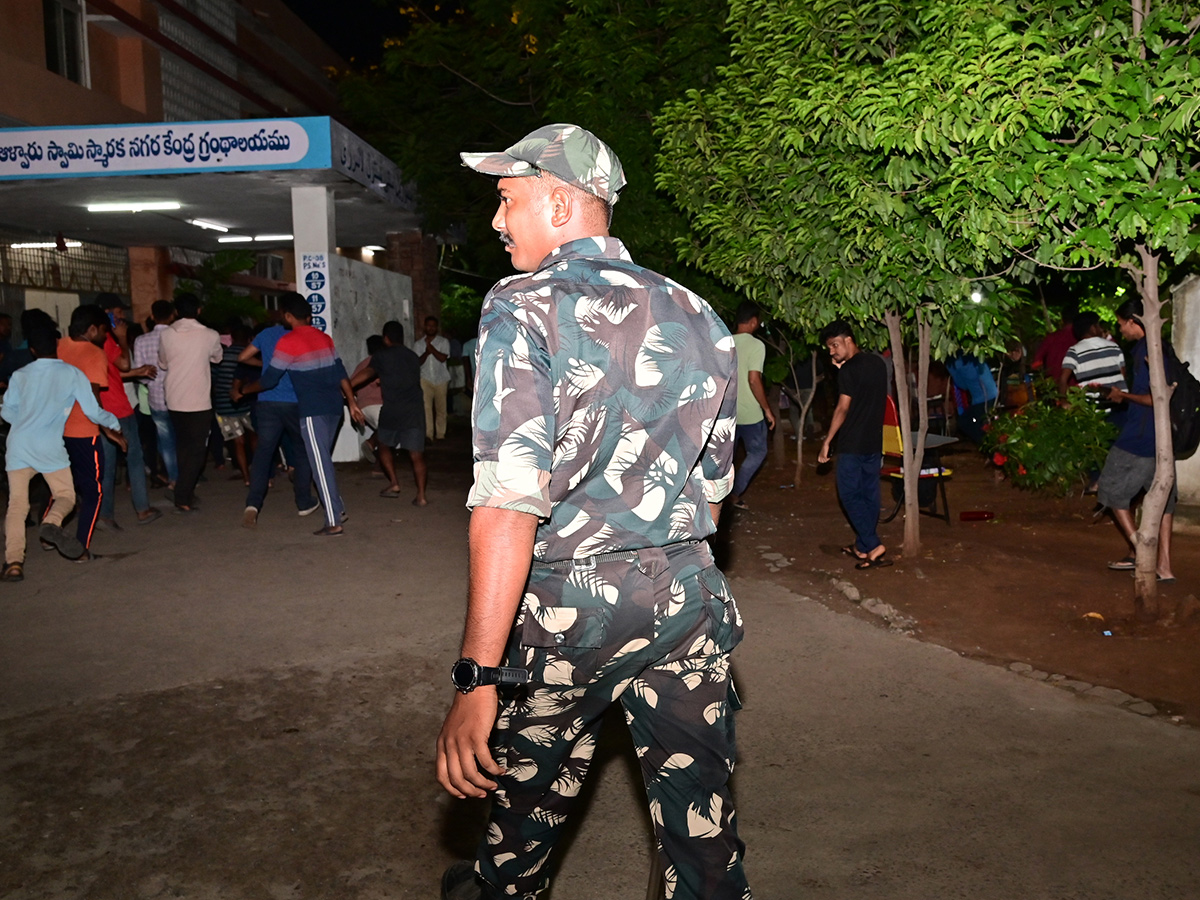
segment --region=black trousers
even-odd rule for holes
[[[85,548],[89,548],[99,514],[102,495],[102,476],[104,465],[104,440],[99,436],[89,438],[64,437],[64,444],[67,449],[76,496],[76,511],[77,516],[76,535]]]
[[[213,414],[211,409],[201,411],[185,412],[170,410],[171,421],[175,432],[178,467],[178,477],[175,488],[175,506],[193,507],[195,499],[195,487],[204,468],[206,451]]]

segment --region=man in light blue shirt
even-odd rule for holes
[[[9,483],[9,502],[6,520],[5,563],[0,579],[7,581],[22,581],[26,545],[25,524],[29,509],[29,483],[36,474],[42,474],[50,488],[53,498],[39,531],[39,537],[73,560],[84,556],[86,550],[77,538],[60,527],[75,505],[75,493],[63,433],[66,421],[76,403],[87,418],[99,425],[112,442],[126,450],[116,417],[101,408],[91,384],[81,370],[56,358],[57,333],[44,329],[28,334],[28,344],[35,361],[14,373],[4,396],[0,416],[11,424],[5,462]]]

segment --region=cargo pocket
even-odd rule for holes
[[[543,684],[558,685],[586,684],[590,681],[598,667],[599,651],[604,647],[611,610],[608,606],[581,607],[544,606],[527,595],[520,640],[523,647],[535,649],[532,679]]]
[[[713,565],[706,568],[699,573],[698,577],[707,614],[709,635],[720,651],[730,651],[743,639],[744,631],[741,616],[724,575],[717,566]]]

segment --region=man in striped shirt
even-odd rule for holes
[[[280,296],[280,306],[289,332],[279,339],[269,365],[264,371],[261,380],[242,389],[245,394],[272,389],[287,373],[291,380],[297,396],[303,441],[325,513],[326,525],[313,533],[318,536],[335,536],[343,533],[342,523],[346,517],[332,462],[332,447],[342,416],[343,401],[348,405],[353,420],[360,425],[366,420],[356,401],[342,361],[337,355],[331,338],[311,326],[311,308],[303,296],[293,291]]]
[[[1073,379],[1075,384],[1087,388],[1089,397],[1094,400],[1107,394],[1106,388],[1113,387],[1123,391],[1127,389],[1123,352],[1110,338],[1106,337],[1099,316],[1093,312],[1083,312],[1074,319],[1073,326],[1077,342],[1066,353],[1058,380],[1058,386],[1061,393],[1065,394]]]

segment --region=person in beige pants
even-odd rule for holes
[[[6,462],[9,484],[9,502],[5,525],[5,563],[0,579],[11,582],[23,580],[26,541],[25,526],[30,507],[29,483],[38,473],[44,477],[52,493],[52,501],[43,518],[39,531],[40,540],[70,559],[84,558],[86,549],[76,536],[61,529],[62,522],[75,506],[76,497],[63,432],[68,415],[76,406],[123,450],[125,443],[115,416],[100,407],[95,390],[81,370],[56,358],[57,333],[47,328],[32,332],[26,337],[34,361],[14,373],[5,394],[0,416],[12,425],[7,444]]]

